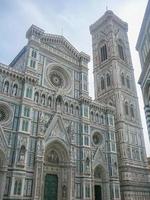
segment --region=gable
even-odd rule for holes
[[[105,168],[106,166],[106,162],[105,157],[103,153],[99,147],[96,149],[96,151],[93,157],[93,168],[94,168],[98,165],[100,164],[101,165]]]
[[[70,139],[68,133],[65,128],[63,120],[60,115],[58,115],[56,114],[53,118],[46,131],[45,136],[45,142],[48,142],[46,141],[56,138],[57,140],[57,138],[64,141],[65,143],[69,145],[70,143]]]
[[[41,42],[48,45],[49,46],[50,46],[64,54],[68,55],[68,56],[72,57],[77,60],[78,59],[80,58],[80,53],[75,49],[76,48],[72,46],[74,45],[71,45],[69,41],[63,36],[49,34],[45,34],[43,38],[41,38]]]

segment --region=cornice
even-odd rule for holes
[[[50,42],[56,44],[62,44],[75,56],[78,60],[83,59],[88,63],[90,60],[90,56],[83,52],[79,52],[63,35],[59,35],[46,33],[45,32],[44,30],[34,25],[32,25],[28,30],[26,34],[26,38],[31,39],[33,39],[35,35],[35,40],[36,40],[40,43],[47,44],[45,43]]]
[[[31,73],[25,72],[21,72],[17,70],[12,67],[11,67],[8,65],[7,65],[0,63],[0,73],[6,74],[6,75],[14,78],[17,79],[24,81],[27,81],[35,83],[39,80],[38,79],[36,76],[29,74]]]

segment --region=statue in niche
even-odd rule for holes
[[[25,155],[26,149],[24,145],[22,145],[20,149],[19,156],[19,160],[18,158],[19,163],[24,164],[25,160]]]
[[[39,140],[37,143],[37,153],[42,155],[42,154],[44,150],[44,145],[42,140]]]
[[[59,158],[57,153],[53,150],[49,153],[51,154],[48,154],[47,159],[48,162],[55,163],[59,163]]]
[[[64,200],[66,199],[67,195],[67,189],[66,185],[63,185],[62,190],[62,196]]]
[[[90,165],[90,161],[89,157],[87,157],[85,162],[86,166],[86,169],[85,169],[87,173],[89,171]]]
[[[14,97],[15,95],[16,97],[18,88],[17,84],[14,84],[13,88],[13,92],[12,93]]]

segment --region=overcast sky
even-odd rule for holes
[[[136,83],[137,82],[141,71],[140,63],[138,55],[135,49],[136,42],[143,18],[145,10],[148,0],[0,0],[0,58],[0,62],[8,65],[26,43],[27,41],[25,37],[25,34],[28,28],[33,24],[43,29],[47,32],[55,34],[62,34],[80,51],[84,51],[92,57],[91,41],[91,37],[89,31],[89,26],[102,16],[106,10],[106,7],[111,10],[123,20],[127,22],[129,27],[129,31],[128,32],[131,51],[133,64],[135,72]],[[147,153],[150,157],[150,146],[146,127],[144,111],[143,110],[143,104],[141,92],[140,87],[137,85],[138,94],[142,120]],[[93,85],[92,62],[89,65],[90,94],[93,98]]]

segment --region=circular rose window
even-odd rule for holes
[[[58,72],[54,71],[53,70],[50,74],[50,80],[52,84],[56,87],[60,87],[59,88],[63,87],[64,82],[63,78]]]
[[[47,69],[46,74],[47,80],[51,86],[55,89],[59,89],[60,88],[64,90],[66,90],[66,92],[69,92],[69,90],[71,87],[71,78],[70,78],[71,76],[69,72],[67,72],[69,71],[63,68],[64,67],[59,66],[52,64],[54,65],[50,65]]]
[[[97,145],[101,144],[103,139],[101,134],[97,132],[93,134],[93,142],[96,146]]]
[[[9,107],[7,106],[9,105],[4,104],[6,103],[0,102],[0,122],[1,124],[9,121],[11,117],[12,113]]]

